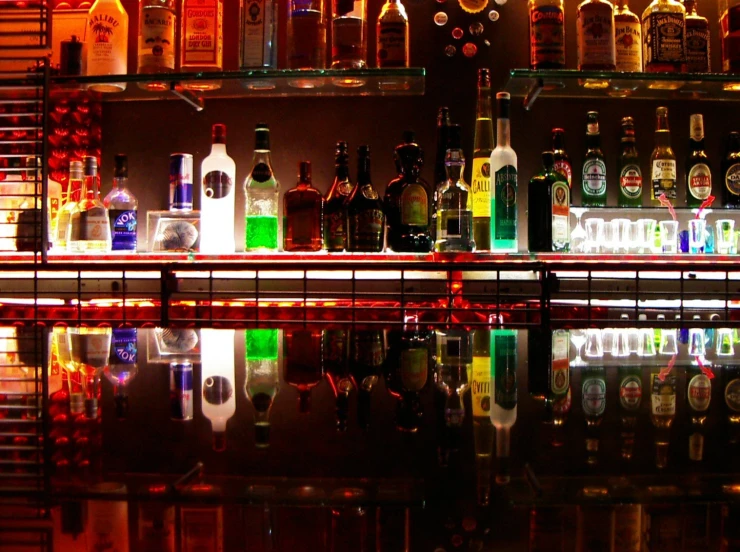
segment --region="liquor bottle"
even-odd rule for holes
[[[491,247],[496,252],[514,252],[518,251],[517,234],[517,155],[511,146],[510,119],[510,94],[506,92],[500,92],[496,94],[497,111],[497,142],[490,159],[491,168],[491,189]]]
[[[740,34],[740,2],[737,0],[719,0],[720,27],[722,42],[722,71],[732,73],[740,71],[740,41],[738,37]]]
[[[549,361],[548,395],[546,401],[546,405],[550,412],[553,434],[551,442],[552,446],[559,447],[563,445],[565,440],[566,424],[572,405],[571,376],[569,353],[570,345],[570,332],[566,330],[554,330],[552,334]],[[534,347],[538,346],[535,342]]]
[[[226,125],[216,124],[212,128],[212,146],[210,154],[204,159],[201,165],[201,187],[200,252],[208,254],[228,254],[235,252],[234,227],[235,197],[235,177],[236,169],[234,160],[227,154],[226,145]]]
[[[641,552],[642,548],[642,533],[643,513],[642,505],[638,504],[622,504],[614,507],[614,521],[613,540],[610,549],[614,552]]]
[[[112,246],[109,214],[99,197],[99,188],[97,158],[87,156],[83,158],[84,170],[84,178],[81,199],[77,204],[75,209],[71,212],[67,238],[68,250],[75,253],[110,252]]]
[[[46,217],[47,249],[51,248],[57,232],[57,222],[62,193],[62,185],[51,178],[46,177],[47,187],[47,209],[44,215],[41,206],[43,179],[42,162],[40,158],[34,155],[25,158],[26,171],[21,176],[23,182],[21,189],[22,200],[17,220],[16,244],[18,251],[40,251],[42,247],[42,219]]]
[[[622,129],[621,144],[621,151],[619,159],[619,184],[618,207],[642,207],[642,174],[638,152],[636,148],[636,142],[634,121],[632,117],[624,117],[621,122]]]
[[[87,50],[87,76],[127,74],[128,34],[128,15],[119,0],[96,0],[90,8],[87,20],[88,25],[93,35]],[[126,89],[126,82],[118,83],[92,84],[88,88],[101,92],[118,92]]]
[[[687,71],[691,73],[705,73],[710,72],[711,63],[709,22],[706,17],[701,16],[697,14],[697,6],[698,0],[683,0],[686,13],[685,23],[686,27],[686,51]]]
[[[712,177],[708,158],[704,149],[704,132],[703,115],[693,113],[690,117],[690,132],[689,147],[690,153],[686,165],[687,207],[698,207],[712,194]]]
[[[437,217],[436,207],[438,200],[437,193],[441,186],[445,183],[447,178],[445,160],[447,150],[449,146],[449,128],[452,124],[450,119],[449,108],[445,107],[439,107],[437,118],[436,148],[433,189],[433,198],[432,211],[430,225],[430,232],[432,239],[436,239]]]
[[[651,199],[655,206],[660,206],[659,198],[663,193],[671,203],[675,205],[677,195],[676,190],[677,173],[676,166],[676,158],[671,146],[670,133],[668,122],[668,109],[660,106],[656,111],[655,148],[651,155]]]
[[[203,414],[211,423],[213,434],[213,450],[223,452],[226,448],[226,436],[227,422],[234,415],[236,407],[235,388],[235,365],[234,358],[235,346],[234,342],[235,330],[215,329],[200,329],[202,395],[202,404]]]
[[[740,367],[733,359],[733,364],[729,364],[723,367],[723,383],[724,411],[727,427],[726,433],[729,444],[736,445],[740,440]]]
[[[346,431],[349,413],[349,397],[354,387],[348,364],[349,358],[349,350],[348,331],[341,329],[327,329],[322,331],[322,358],[325,377],[329,383],[335,397],[336,428],[338,432]]]
[[[175,0],[139,0],[138,62],[138,74],[154,74],[171,73],[175,70],[176,5]],[[140,83],[139,86],[151,90],[165,90],[169,88],[169,83],[155,82]]]
[[[723,160],[721,169],[723,182],[722,193],[723,191],[723,205],[728,208],[736,208],[740,207],[740,133],[732,131],[729,135],[727,145],[726,154]]]
[[[428,380],[433,354],[432,350],[433,342],[430,333],[419,329],[415,326],[403,333],[399,343],[392,339],[387,358],[385,379],[387,391],[397,400],[396,429],[405,433],[414,433],[418,431],[423,416],[423,412],[420,395],[425,388]]]
[[[387,0],[382,8],[377,21],[376,40],[377,38],[376,59],[378,68],[396,68],[409,67],[410,54],[409,50],[410,40],[408,18],[405,8],[400,0]]]
[[[561,69],[565,67],[565,21],[563,0],[529,0],[530,63],[530,67],[535,70],[544,69]]]
[[[586,207],[606,207],[607,196],[606,181],[606,165],[601,146],[598,117],[598,111],[589,111],[588,116],[586,141],[587,151],[583,164],[582,177],[582,204]]]
[[[71,213],[75,208],[81,197],[81,192],[84,176],[84,171],[82,161],[74,160],[70,162],[68,185],[67,199],[61,207],[58,214],[57,229],[57,235],[52,237],[55,249],[61,252],[67,251],[67,236]]]
[[[320,331],[314,331],[307,329],[297,329],[293,330],[286,330],[284,335],[285,347],[284,381],[298,390],[298,409],[300,413],[310,413],[312,389],[318,385],[323,378],[322,353],[322,336]]]
[[[676,375],[672,371],[666,374],[658,370],[653,370],[650,375],[651,407],[651,420],[655,429],[654,438],[656,449],[656,467],[663,468],[667,467],[670,442],[670,432],[676,413]]]
[[[181,22],[180,67],[181,72],[193,73],[216,72],[223,72],[223,0],[182,0]],[[220,81],[185,81],[182,87],[192,90],[213,90],[221,87]]]
[[[256,68],[273,69],[277,68],[277,48],[278,0],[240,0],[240,68],[245,69]]]
[[[257,123],[255,133],[256,137],[255,150],[252,163],[252,168],[245,181],[245,251],[267,250],[278,251],[278,223],[279,185],[272,168],[270,150],[270,133],[268,125],[263,123]]]
[[[651,4],[645,9],[642,15],[643,59],[645,72],[684,72],[686,68],[686,16],[684,7],[678,0],[653,0]]]
[[[428,252],[432,249],[433,243],[429,230],[430,197],[428,184],[419,177],[423,162],[423,151],[415,141],[414,133],[406,130],[403,137],[403,143],[395,148],[394,159],[398,176],[387,185],[384,200],[384,208],[388,225],[388,244],[390,249],[397,252]]]
[[[326,24],[324,8],[324,0],[291,0],[288,12],[288,69],[322,69],[326,67]]]
[[[528,247],[530,252],[568,251],[570,243],[570,189],[563,175],[554,169],[554,156],[550,150],[542,154],[544,171],[530,179],[528,198]]]
[[[339,69],[364,69],[367,65],[367,0],[332,0],[332,68]]]
[[[358,424],[364,431],[370,427],[372,402],[372,393],[380,377],[381,370],[384,363],[386,354],[385,335],[385,330],[354,330],[351,334],[350,361],[350,374],[358,393],[357,401],[358,419]]]
[[[573,175],[571,160],[565,150],[565,131],[560,128],[552,128],[552,144],[554,160],[554,169],[565,177],[570,188],[572,189],[572,173]]]
[[[487,251],[491,249],[491,164],[490,159],[494,145],[491,100],[491,74],[489,69],[482,68],[478,72],[478,94],[477,101],[472,174],[473,226],[473,233],[477,251]]]
[[[605,415],[607,383],[604,366],[589,365],[582,370],[582,407],[586,424],[586,439],[587,463],[592,466],[598,463],[600,439],[600,427]]]
[[[127,188],[128,174],[128,160],[126,154],[117,154],[114,159],[114,175],[113,188],[106,196],[103,201],[104,206],[108,209],[111,227],[112,251],[119,251],[136,252],[137,242],[137,227],[138,201],[131,191]]]
[[[437,191],[437,203],[435,207],[437,212],[437,234],[435,244],[436,251],[443,252],[471,252],[475,250],[475,243],[473,237],[472,195],[469,186],[462,180],[465,163],[462,147],[461,129],[459,125],[450,125],[449,130],[449,142],[445,162],[447,173],[447,180]]]
[[[623,459],[629,461],[633,458],[636,431],[639,419],[639,413],[642,401],[642,370],[640,365],[619,365],[618,370],[620,418],[621,455]]]
[[[347,221],[347,250],[353,252],[382,252],[384,245],[385,217],[382,202],[372,184],[370,170],[370,147],[362,144],[358,149],[358,170],[357,183],[346,203]]]
[[[129,403],[128,386],[138,373],[137,356],[137,328],[114,328],[112,332],[110,356],[109,362],[103,371],[106,378],[113,386],[114,400],[117,419],[126,419]]]
[[[517,415],[517,330],[500,330],[492,330],[490,350],[492,361],[492,384],[491,395],[493,399],[490,412],[491,421],[496,430],[496,456],[498,465],[495,480],[497,484],[507,484],[510,479],[510,468],[509,464],[510,452],[511,431],[516,421]]]
[[[247,398],[251,401],[255,412],[255,435],[257,448],[264,448],[269,447],[270,432],[270,410],[278,393],[280,381],[279,374],[279,329],[247,329],[245,334],[246,344],[246,373],[245,390]]]
[[[616,0],[616,4],[614,13],[615,27],[616,70],[624,72],[641,72],[643,68],[642,57],[643,52],[641,26],[639,17],[631,11],[628,4],[628,0]]]
[[[691,365],[687,367],[686,380],[686,393],[688,425],[690,429],[688,452],[689,459],[693,461],[702,461],[705,447],[705,436],[707,429],[707,422],[712,392],[712,384],[713,374],[710,369],[702,369],[696,361],[692,361]],[[700,335],[703,339],[703,331]]]
[[[286,192],[283,199],[284,203],[284,227],[283,234],[284,238],[283,249],[288,252],[311,251],[318,251],[322,249],[323,243],[322,237],[324,200],[320,192],[311,185],[311,162],[302,160],[299,164],[299,180],[294,188]]]
[[[594,70],[612,71],[616,68],[614,6],[609,0],[582,0],[577,9],[577,33],[578,55],[578,69],[583,71]]]
[[[436,331],[436,351],[435,382],[445,398],[444,409],[444,420],[447,427],[461,428],[465,417],[464,403],[462,398],[468,387],[468,374],[472,368],[472,333],[466,330],[452,330]]]
[[[334,180],[325,200],[324,211],[324,227],[323,231],[324,247],[328,252],[343,252],[347,246],[346,219],[346,203],[353,190],[353,186],[350,180],[348,163],[349,159],[347,142],[341,141],[336,144],[335,169],[335,175]]]
[[[480,506],[488,506],[490,502],[490,496],[495,430],[490,417],[492,397],[491,391],[492,369],[490,348],[491,342],[491,331],[486,329],[476,329],[473,335],[473,348],[472,371],[470,382],[472,409],[473,437],[476,463],[477,501]]]

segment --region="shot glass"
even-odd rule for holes
[[[653,251],[655,235],[656,220],[652,219],[640,219],[637,221],[638,229],[638,239],[640,243],[638,253],[650,253]]]
[[[612,231],[612,249],[614,253],[629,253],[629,235],[630,219],[619,218],[611,221]]]
[[[689,221],[689,253],[693,254],[704,253],[706,224],[706,221],[702,219],[693,219]]]
[[[656,356],[655,343],[655,329],[651,328],[644,328],[639,330],[639,341],[637,354],[642,357]]]
[[[610,221],[605,221],[603,231],[603,236],[602,251],[606,253],[613,253],[615,244],[617,240],[618,229],[615,224],[615,220]]]
[[[673,220],[669,221],[660,221],[659,225],[660,231],[660,236],[662,252],[668,254],[676,254],[678,251],[678,222]]]
[[[717,339],[715,348],[717,356],[734,356],[734,341],[733,330],[729,328],[719,328],[716,333]]]
[[[590,218],[585,221],[586,231],[586,240],[584,246],[584,253],[599,253],[601,250],[602,244],[604,240],[604,220],[600,218]]]
[[[734,254],[735,245],[734,220],[728,219],[721,219],[716,221],[715,249],[718,254]]]
[[[659,350],[659,354],[664,355],[676,355],[678,352],[677,333],[677,329],[667,329],[665,328],[661,330],[661,334]]]
[[[592,357],[599,358],[603,357],[604,352],[602,336],[602,331],[598,329],[588,329],[586,334],[585,353],[584,353],[586,357]]]

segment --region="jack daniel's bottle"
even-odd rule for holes
[[[643,53],[644,68],[646,72],[682,72],[686,70],[686,11],[683,5],[676,0],[654,0],[643,12],[642,19]]]

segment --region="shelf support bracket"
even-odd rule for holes
[[[544,82],[542,78],[537,78],[532,84],[529,89],[525,97],[523,102],[523,106],[526,111],[530,111],[535,101],[544,88]]]
[[[174,82],[170,82],[170,90],[173,94],[193,107],[196,111],[200,112],[204,110],[204,102],[202,97],[199,97],[190,91],[184,89],[180,83]]]

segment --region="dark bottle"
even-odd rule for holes
[[[572,406],[571,373],[569,355],[570,334],[568,330],[553,330],[552,335],[552,344],[549,350],[549,361],[548,394],[546,404],[552,425],[553,431],[551,441],[552,446],[557,447],[564,445],[566,435],[565,426]]]
[[[357,183],[350,196],[347,203],[347,250],[351,252],[382,252],[384,245],[385,216],[382,203],[371,182],[370,169],[370,146],[363,145],[358,148],[358,174]]]
[[[729,136],[725,158],[722,163],[723,193],[723,203],[726,208],[740,208],[740,133],[732,131]]]
[[[491,98],[491,73],[489,69],[483,68],[478,71],[478,91],[474,140],[474,151],[472,161],[472,173],[471,186],[473,205],[473,227],[474,239],[477,251],[487,251],[491,249],[491,156],[494,146]]]
[[[528,239],[529,251],[535,252],[568,251],[570,243],[569,208],[570,204],[570,189],[562,174],[554,170],[554,155],[549,151],[542,154],[544,169],[541,173],[533,177],[529,183],[528,206]]]
[[[437,214],[436,210],[437,200],[437,191],[442,184],[446,181],[447,177],[445,161],[447,149],[449,148],[449,129],[452,123],[450,117],[449,108],[445,107],[440,107],[438,112],[437,121],[436,151],[434,171],[432,210],[430,224],[430,235],[436,240],[436,230]]]
[[[710,36],[709,23],[707,18],[697,14],[697,6],[698,0],[684,0],[684,6],[686,10],[686,16],[685,20],[686,26],[686,51],[687,71],[691,73],[705,73],[710,72],[711,59],[710,52]]]
[[[582,407],[586,424],[586,443],[587,463],[591,465],[597,464],[600,440],[600,427],[604,417],[606,402],[606,377],[604,368],[599,366],[589,366],[584,368],[581,376],[582,386]]]
[[[322,350],[322,339],[321,332],[308,329],[285,330],[285,369],[284,378],[287,383],[297,389],[299,394],[298,408],[301,413],[310,413],[311,390],[323,379]]]
[[[636,142],[634,121],[632,117],[624,117],[621,122],[622,129],[621,144],[621,151],[619,159],[619,182],[618,207],[642,207],[642,173],[640,165],[639,155],[636,146]]]
[[[635,436],[643,393],[642,376],[642,368],[638,365],[626,365],[618,367],[620,419],[621,449],[621,455],[624,460],[631,460],[634,452]]]
[[[349,397],[354,387],[348,365],[348,338],[347,331],[342,329],[327,329],[322,331],[322,357],[325,376],[329,382],[335,397],[337,431],[346,431],[349,412]]]
[[[358,423],[363,430],[370,427],[372,393],[379,379],[385,359],[386,350],[383,330],[356,330],[352,333],[351,358],[350,372],[358,392]]]
[[[607,197],[606,180],[606,168],[605,159],[601,147],[598,117],[598,111],[589,111],[588,116],[586,141],[587,150],[582,169],[582,205],[588,207],[601,207],[606,206]]]
[[[710,369],[702,369],[697,363],[693,362],[687,369],[686,376],[686,394],[688,425],[690,429],[688,448],[688,458],[693,461],[702,461],[705,447],[705,436],[707,429],[707,422],[712,394],[712,380],[714,376]],[[700,332],[701,340],[704,332]]]
[[[349,175],[349,163],[348,144],[344,141],[339,141],[336,146],[335,167],[335,178],[325,200],[324,211],[324,227],[323,231],[324,247],[328,252],[343,252],[347,246],[346,219],[346,204],[353,188]]]
[[[286,192],[283,199],[284,203],[284,241],[283,248],[285,252],[318,251],[322,249],[323,243],[322,237],[324,200],[320,192],[311,185],[311,162],[302,160],[299,164],[299,180],[294,188]]]
[[[704,148],[704,133],[703,116],[699,114],[692,114],[690,118],[690,134],[689,145],[690,153],[686,165],[686,183],[687,207],[698,207],[712,194],[712,181],[711,170],[709,166],[709,160]]]
[[[724,409],[726,417],[727,429],[726,433],[729,443],[736,446],[740,441],[740,365],[736,364],[723,366],[723,385]]]
[[[423,163],[423,151],[415,141],[414,133],[406,130],[403,137],[403,143],[395,148],[394,157],[398,176],[388,184],[384,198],[384,205],[388,228],[388,243],[391,250],[398,252],[430,252],[434,244],[429,232],[430,196],[428,184],[419,177]]]
[[[565,150],[565,131],[560,128],[554,128],[552,131],[552,145],[555,163],[554,168],[566,177],[568,185],[572,188],[572,173],[573,175],[571,160]]]

